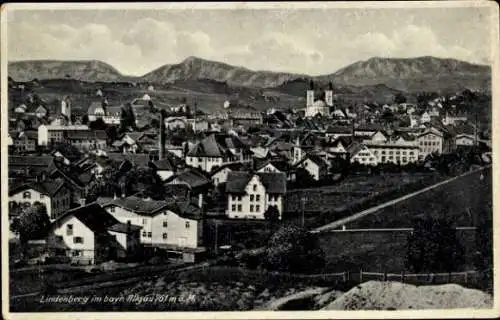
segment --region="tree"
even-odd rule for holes
[[[297,168],[296,173],[296,181],[295,181],[298,185],[306,187],[309,186],[314,185],[316,182],[313,177],[306,169],[302,168]]]
[[[464,248],[459,242],[456,235],[456,230],[451,226],[450,222],[444,219],[436,219],[429,217],[414,221],[414,229],[408,238],[408,242],[406,264],[407,268],[416,272],[452,272],[461,267],[464,263]]]
[[[108,126],[105,130],[107,137],[107,141],[108,145],[111,145],[118,137],[118,131],[116,127],[117,126],[112,125],[110,126]]]
[[[275,270],[301,273],[305,272],[309,272],[322,269],[325,264],[325,254],[321,248],[318,239],[316,235],[308,232],[306,229],[293,225],[289,225],[283,227],[274,234],[269,241],[264,255],[265,264],[268,269]]]
[[[82,154],[81,153],[76,147],[71,144],[62,142],[53,145],[52,148],[55,151],[59,151],[62,155],[66,157],[70,160],[72,159],[76,159],[80,158]]]
[[[25,210],[23,210],[17,218],[16,217],[10,227],[11,231],[19,234],[19,238],[22,246],[23,246],[23,250],[26,249],[26,245],[29,240],[44,238],[47,234],[50,224],[50,220],[45,205],[40,203],[35,203]]]
[[[264,216],[265,220],[269,221],[272,226],[273,226],[279,221],[280,217],[280,215],[278,207],[276,205],[272,205],[268,207],[264,213]]]
[[[82,119],[82,123],[83,125],[87,125],[89,122],[89,118],[87,114],[86,114],[84,115],[83,115]]]
[[[401,93],[397,93],[394,97],[394,103],[398,104],[405,103],[407,102],[407,98]]]
[[[99,118],[94,121],[93,121],[88,124],[90,129],[93,130],[105,130],[107,127],[106,123],[101,119],[103,118]]]
[[[122,131],[124,131],[130,128],[135,129],[136,127],[136,121],[135,114],[132,107],[131,103],[127,103],[121,110],[120,129]]]

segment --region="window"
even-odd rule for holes
[[[131,224],[131,220],[127,220],[127,224]]]
[[[253,186],[253,191],[256,191],[257,190],[257,186],[255,183]]]
[[[45,195],[44,194],[40,194],[40,199],[44,199]]]
[[[233,204],[232,207],[232,211],[236,211],[236,205]]]
[[[163,233],[163,235],[162,236],[164,240],[167,239],[168,236],[167,233]]]
[[[83,238],[81,237],[75,237],[73,238],[74,242],[74,243],[78,243],[83,244]]]
[[[242,200],[242,197],[240,196],[239,195],[237,200],[240,201]]]
[[[253,212],[254,210],[254,205],[250,205],[250,212]]]
[[[82,251],[80,250],[76,250],[72,251],[72,256],[77,257],[77,256],[81,256],[82,254],[81,255]]]
[[[148,234],[144,231],[142,234],[142,237],[146,237],[147,235]]]
[[[256,205],[256,212],[260,212],[260,205]]]
[[[164,220],[166,221],[163,221],[163,227],[166,228],[168,227],[168,221]]]
[[[250,196],[250,201],[254,201],[254,196],[252,193]]]
[[[73,226],[72,224],[68,224],[67,227],[67,232],[66,232],[68,236],[74,235],[73,234]]]
[[[232,198],[233,201],[236,201],[237,200],[237,196],[233,195]]]
[[[238,212],[241,212],[242,210],[242,206],[240,203],[238,206]]]
[[[110,212],[114,213],[115,211],[115,207],[113,206],[110,207]]]
[[[31,193],[29,191],[25,191],[23,194],[23,199],[31,199]]]
[[[185,223],[185,228],[190,228],[190,223],[191,222],[187,221]]]
[[[147,219],[143,219],[142,222],[143,225],[146,225],[147,221]]]
[[[256,201],[260,201],[260,195],[256,195]]]
[[[148,232],[148,238],[151,238],[152,237],[152,233],[150,232]]]
[[[202,158],[198,158],[198,162],[202,162]]]

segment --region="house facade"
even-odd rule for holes
[[[25,207],[33,206],[36,203],[40,203],[45,205],[49,219],[53,221],[70,208],[71,202],[71,190],[67,187],[62,179],[56,179],[52,180],[48,180],[38,183],[25,184],[9,190],[9,201],[10,205],[16,204]]]
[[[444,137],[443,133],[438,130],[434,128],[431,128],[426,130],[421,134],[417,138],[419,146],[419,159],[425,159],[429,155],[434,153],[439,154],[443,154],[444,141]]]
[[[265,219],[264,214],[270,206],[275,206],[278,210],[281,220],[283,211],[283,198],[286,192],[286,175],[283,173],[256,173],[254,174],[246,172],[229,172],[228,179],[226,185],[227,201],[226,214],[229,218],[240,219]]]
[[[410,163],[417,162],[419,158],[419,146],[414,142],[399,142],[389,141],[385,142],[371,141],[366,141],[362,143],[367,147],[371,154],[375,156],[377,162],[382,164],[389,163],[404,165]]]

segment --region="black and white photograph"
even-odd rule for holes
[[[1,103],[2,296],[4,317],[29,319],[44,314],[48,319],[71,313],[73,319],[105,319],[110,312],[124,319],[140,312],[142,318],[155,317],[225,318],[343,318],[359,314],[359,318],[408,317],[470,316],[499,315],[494,278],[494,185],[499,186],[494,169],[493,145],[500,107],[492,107],[498,95],[499,6],[491,1],[360,2],[96,3],[8,4],[2,6]]]

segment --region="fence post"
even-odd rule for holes
[[[386,282],[387,280],[387,270],[384,270],[383,281]]]
[[[362,283],[363,278],[363,274],[362,269],[360,269],[359,280],[360,278],[360,283]]]
[[[465,280],[465,284],[469,283],[468,282],[468,272],[465,272],[465,278],[464,276]]]
[[[401,282],[404,283],[405,277],[405,270],[402,270],[401,275]]]

